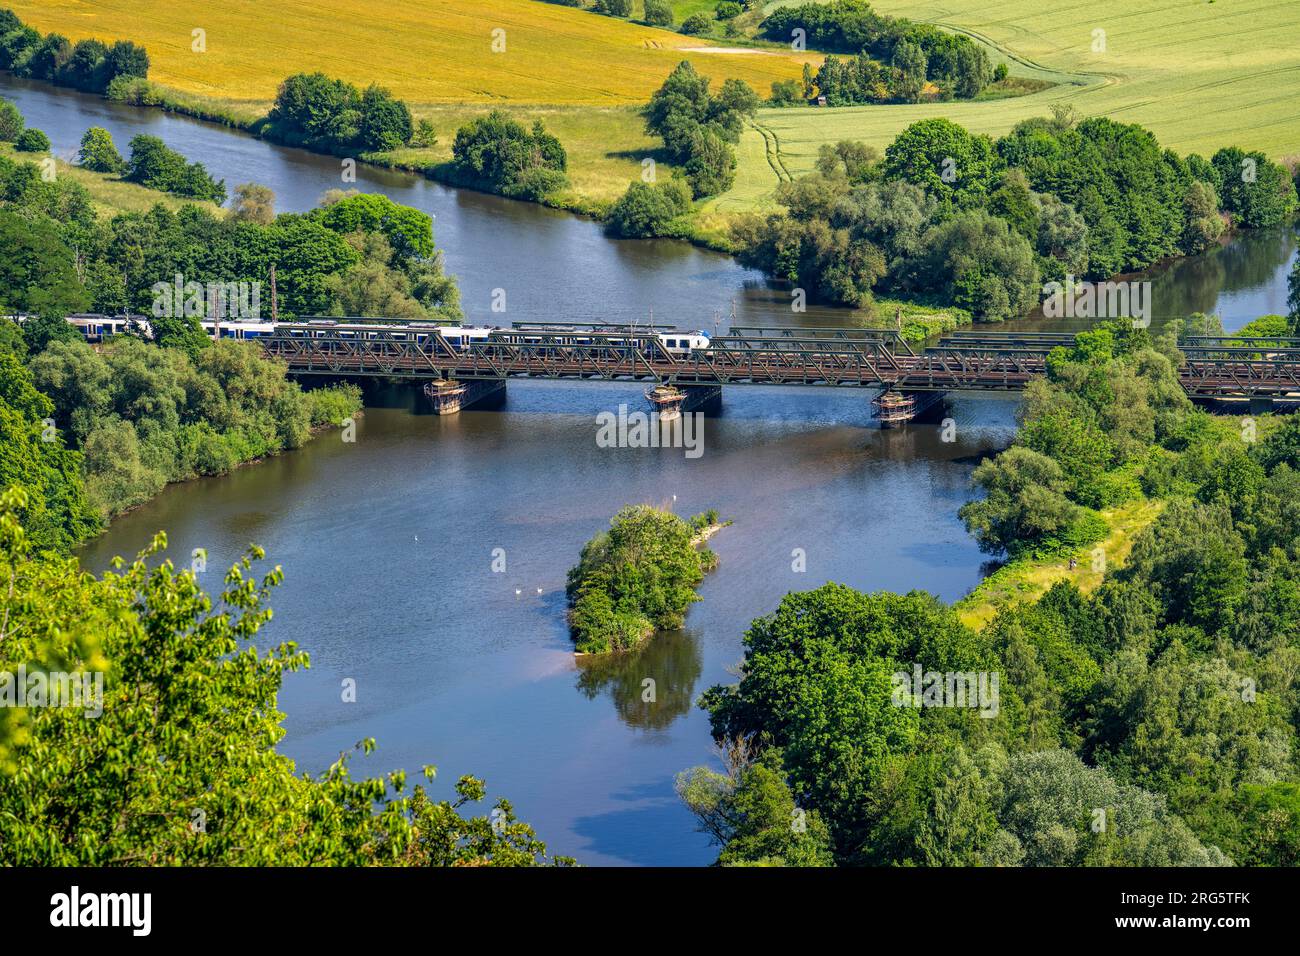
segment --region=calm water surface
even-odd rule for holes
[[[706,718],[692,703],[711,684],[731,681],[748,621],[773,609],[786,592],[836,580],[864,590],[923,588],[952,601],[979,582],[983,559],[956,517],[977,460],[1011,440],[1015,400],[961,395],[949,404],[959,440],[943,444],[933,423],[882,432],[871,423],[868,396],[848,390],[731,388],[721,415],[706,422],[704,456],[691,461],[679,450],[598,449],[595,442],[597,412],[643,405],[639,386],[511,382],[505,407],[448,418],[411,414],[402,392],[374,396],[351,445],[330,434],[300,450],[217,479],[171,487],[83,550],[84,564],[100,570],[117,554],[132,554],[165,528],[176,556],[207,548],[209,590],[251,541],[286,569],[265,640],[295,640],[312,654],[311,670],[287,677],[280,699],[287,735],[281,748],[305,770],[319,771],[364,736],[377,737],[379,750],[355,766],[368,773],[437,764],[440,794],[465,772],[484,777],[556,851],[590,864],[705,864],[715,853],[673,796],[675,773],[712,758]],[[589,220],[363,167],[355,186],[431,212],[449,270],[458,276],[469,321],[488,320],[492,289],[506,288],[510,318],[643,318],[712,330],[714,323],[792,324],[787,297],[729,258],[676,243],[611,241]],[[681,631],[659,636],[642,652],[612,661],[575,661],[564,623],[563,577],[582,546],[623,504],[665,503],[685,516],[711,507],[735,522],[710,542],[721,558]],[[282,210],[310,209],[326,189],[340,187],[338,160],[273,146],[229,130],[0,77],[0,90],[68,156],[91,124],[108,128],[122,149],[136,132],[155,134],[232,185],[252,180],[271,186]],[[1229,329],[1285,306],[1285,276],[1297,246],[1293,232],[1279,231],[1236,240],[1213,253],[1153,271],[1156,321],[1194,311],[1220,311]],[[810,324],[849,324],[852,312],[821,308],[797,319]],[[642,703],[642,680],[655,679],[657,702]],[[358,700],[344,704],[340,685],[355,679]],[[791,569],[794,549],[807,553],[806,572]],[[506,571],[491,570],[496,548],[506,551]]]

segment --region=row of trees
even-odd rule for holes
[[[778,187],[777,198],[785,212],[740,220],[732,233],[741,261],[830,302],[868,307],[875,292],[936,299],[970,310],[979,321],[997,321],[1026,312],[1039,298],[1042,280],[1097,278],[1138,270],[1170,256],[1200,252],[1218,239],[1228,221],[1243,226],[1275,225],[1288,220],[1297,208],[1296,189],[1287,171],[1260,154],[1224,148],[1208,161],[1194,155],[1185,160],[1166,149],[1143,127],[1102,118],[1079,121],[1067,110],[1058,110],[1053,118],[1026,120],[997,141],[944,119],[921,120],[902,131],[882,156],[868,146],[848,142],[822,148],[814,173]]]
[[[89,92],[104,93],[116,79],[142,79],[148,76],[149,58],[144,48],[128,41],[115,41],[111,46],[97,39],[84,39],[74,44],[58,33],[44,34],[25,24],[9,9],[0,9],[0,69],[9,70],[18,76],[47,81]]]
[[[380,196],[333,190],[318,208],[307,213],[274,215],[267,200],[254,201],[257,188],[241,187],[244,197],[234,215],[224,218],[191,205],[173,213],[160,205],[145,213],[126,213],[100,220],[85,189],[69,179],[43,180],[34,164],[1,161],[0,166],[0,222],[12,252],[0,269],[0,304],[9,311],[56,317],[87,309],[110,314],[152,312],[154,284],[180,275],[197,282],[259,282],[266,286],[273,266],[279,281],[278,304],[281,316],[382,314],[406,318],[458,319],[461,315],[455,282],[443,272],[441,255],[434,246],[430,216]],[[91,137],[90,144],[105,145],[101,137]]]
[[[389,151],[408,144],[415,132],[409,108],[404,101],[397,99],[385,88],[372,84],[363,91],[353,85],[318,73],[291,75],[279,85],[273,106],[261,128],[261,132],[281,142],[327,153],[348,154]]]
[[[980,632],[927,593],[863,595],[836,584],[788,597],[747,631],[739,684],[709,689],[701,700],[725,755],[723,771],[697,767],[679,777],[679,792],[721,848],[720,863],[755,865],[1296,865],[1300,860],[1300,775],[1295,732],[1300,712],[1300,563],[1300,525],[1294,507],[1300,479],[1300,418],[1230,421],[1193,409],[1177,384],[1172,336],[1157,342],[1129,325],[1113,324],[1081,336],[1076,346],[1053,353],[1047,378],[1028,394],[1024,426],[1013,447],[975,473],[988,496],[962,511],[983,546],[1015,555],[1039,554],[1090,508],[1145,494],[1164,501],[1163,514],[1137,537],[1123,568],[1112,567],[1090,595],[1062,580],[1035,602],[1009,604]],[[898,697],[898,674],[911,675],[915,665],[940,674],[999,676],[994,714],[940,699],[921,707]]]

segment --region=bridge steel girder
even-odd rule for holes
[[[1009,335],[1004,346],[989,333],[945,337],[939,344],[916,354],[896,334],[873,330],[801,329],[746,329],[712,339],[709,346],[683,355],[670,354],[654,332],[621,328],[590,330],[526,325],[492,332],[488,338],[453,348],[441,330],[422,329],[423,342],[388,330],[362,332],[366,337],[348,337],[348,329],[289,326],[260,341],[266,354],[284,361],[291,373],[307,375],[355,375],[414,379],[499,380],[518,378],[629,381],[683,386],[764,385],[889,388],[911,391],[1019,390],[1046,370],[1046,354],[1067,338],[1047,335]],[[1178,377],[1189,395],[1208,398],[1263,396],[1300,398],[1300,342],[1278,345],[1278,340],[1242,340],[1249,344],[1215,338],[1188,343]]]

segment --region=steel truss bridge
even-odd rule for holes
[[[454,346],[446,340],[452,328],[427,325],[375,325],[371,319],[365,324],[277,323],[272,334],[258,339],[267,354],[286,363],[290,372],[300,375],[384,377],[421,380],[500,381],[515,378],[630,381],[678,386],[783,385],[866,387],[904,392],[944,392],[957,390],[1016,391],[1044,372],[1048,352],[1075,343],[1071,333],[956,331],[934,345],[915,352],[896,331],[873,329],[782,327],[736,327],[687,354],[666,348],[660,336],[679,332],[670,326],[521,322]],[[1193,336],[1179,342],[1185,360],[1178,372],[1187,394],[1203,398],[1300,400],[1300,339]]]

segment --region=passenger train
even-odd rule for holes
[[[294,322],[277,322],[233,319],[217,322],[203,319],[200,323],[209,336],[240,340],[254,340],[278,334],[292,338],[317,338],[335,334],[338,338],[375,340],[382,336],[390,340],[426,343],[439,334],[451,349],[464,352],[476,344],[497,343],[504,345],[539,345],[545,341],[555,341],[558,347],[580,347],[601,343],[617,347],[625,344],[626,327],[591,328],[567,327],[553,329],[450,326],[419,322],[395,323],[340,322],[334,319],[306,319]],[[98,343],[115,335],[133,334],[148,338],[153,332],[146,316],[86,314],[69,315],[67,321],[78,329],[89,343]],[[709,347],[710,335],[703,331],[660,330],[653,333],[665,352],[674,357],[682,357]]]

